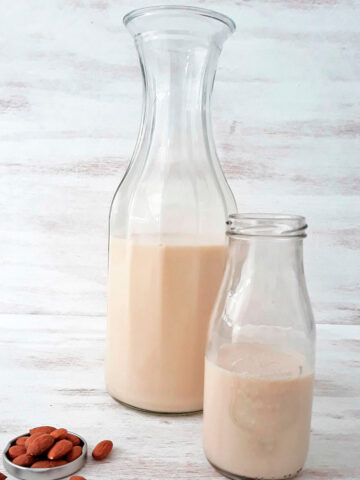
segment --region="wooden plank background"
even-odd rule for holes
[[[122,15],[135,6],[152,4],[147,2],[18,0],[2,4],[1,19],[0,109],[1,187],[1,247],[2,263],[0,311],[4,313],[70,314],[105,315],[107,218],[110,201],[129,161],[135,142],[140,116],[142,87],[136,52],[130,36],[122,24]],[[192,3],[220,10],[236,19],[237,31],[226,43],[219,65],[213,100],[213,116],[218,152],[241,211],[261,211],[292,212],[306,215],[310,226],[306,249],[306,274],[318,321],[326,323],[359,323],[360,213],[360,7],[359,2],[339,1],[208,1]]]
[[[88,468],[92,478],[218,478],[201,454],[200,416],[177,419],[139,415],[119,407],[103,392],[102,365],[106,307],[107,223],[109,203],[133,152],[140,118],[142,85],[136,52],[131,37],[122,25],[122,16],[133,8],[151,5],[153,1],[105,0],[3,0],[0,4],[0,420],[0,439],[2,444],[26,425],[50,420],[63,424],[68,417],[92,442],[97,439],[89,424],[94,424],[103,437],[109,430],[120,445],[114,461],[99,471],[91,464]],[[359,280],[360,262],[360,2],[356,0],[200,0],[182,3],[216,9],[233,17],[237,24],[237,31],[227,42],[220,60],[213,98],[213,118],[217,148],[225,172],[242,211],[268,211],[304,214],[310,226],[305,246],[306,275],[319,329],[318,379],[313,424],[313,445],[304,479],[359,479],[360,418],[359,381],[360,349]]]

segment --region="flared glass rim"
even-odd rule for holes
[[[232,236],[261,237],[288,238],[306,238],[305,232],[308,226],[305,217],[300,215],[276,213],[235,213],[229,215],[227,223],[228,227],[227,231],[227,235]]]
[[[142,8],[133,10],[126,14],[123,18],[124,25],[127,26],[130,22],[136,18],[147,15],[153,15],[167,11],[173,12],[178,11],[182,13],[187,12],[210,18],[221,22],[227,26],[233,33],[236,29],[236,25],[234,21],[229,17],[219,12],[212,10],[198,7],[182,5],[160,5],[156,6],[146,7]]]

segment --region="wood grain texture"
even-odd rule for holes
[[[0,3],[0,385],[0,445],[29,426],[49,422],[67,426],[84,435],[91,445],[110,436],[117,448],[101,467],[90,459],[84,473],[86,478],[159,479],[220,478],[205,461],[201,445],[201,416],[165,417],[140,414],[120,406],[105,393],[103,381],[104,319],[106,307],[107,222],[109,203],[131,157],[140,118],[142,85],[136,52],[131,38],[122,25],[122,15],[134,8],[149,5],[154,1],[104,0],[20,0]],[[360,3],[355,0],[197,0],[181,2],[220,10],[234,18],[238,30],[226,43],[219,64],[213,99],[213,123],[218,152],[241,211],[266,211],[298,213],[307,216],[310,227],[305,249],[306,274],[319,328],[317,380],[311,451],[302,479],[354,480],[359,478],[360,420],[359,399],[360,325],[359,302],[360,284],[360,166]]]
[[[132,154],[140,117],[142,85],[136,52],[131,38],[121,23],[123,14],[137,6],[149,5],[151,1],[75,1],[18,0],[0,5],[2,58],[0,66],[0,232],[1,238],[0,313],[25,313],[104,315],[106,304],[106,243],[108,211],[111,199]],[[214,130],[220,157],[241,211],[279,211],[305,214],[310,226],[305,255],[307,279],[318,323],[359,324],[360,166],[360,60],[359,1],[214,1],[208,0],[190,3],[221,10],[236,19],[237,31],[226,43],[220,61],[213,99]]]
[[[1,315],[0,320],[0,407],[1,416],[0,444],[5,445],[9,439],[38,424],[53,424],[66,427],[84,436],[92,448],[101,439],[111,439],[115,446],[113,453],[101,465],[90,459],[82,473],[88,479],[158,480],[171,478],[186,479],[210,479],[221,478],[208,464],[202,451],[200,414],[180,417],[143,414],[121,406],[106,393],[103,379],[104,319],[84,316],[18,315],[15,322],[13,316]],[[360,466],[360,402],[359,366],[360,350],[360,325],[320,325],[318,329],[318,356],[310,454],[301,480],[313,480],[317,478],[354,480],[359,478]]]

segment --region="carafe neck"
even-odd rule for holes
[[[210,114],[210,101],[218,58],[225,40],[236,27],[230,19],[216,12],[197,8],[168,6],[143,9],[134,12],[125,18],[125,23],[134,37],[140,60],[144,84],[144,103],[142,123],[135,154],[143,153],[148,162],[164,163],[179,162],[195,165],[217,160],[212,133]]]
[[[211,156],[209,152],[212,142],[212,132],[209,114],[210,110],[209,106],[217,59],[219,54],[219,48],[215,45],[201,43],[198,38],[179,38],[173,35],[161,35],[154,38],[142,39],[137,42],[144,77],[145,93],[143,117],[143,124],[142,141],[149,150],[151,160],[151,150],[166,161],[187,161],[196,162],[207,161]]]

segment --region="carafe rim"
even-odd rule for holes
[[[171,13],[189,13],[206,17],[219,21],[229,28],[230,32],[233,33],[236,29],[236,24],[231,18],[226,15],[211,9],[207,9],[199,7],[183,5],[161,5],[157,6],[144,7],[137,9],[132,10],[123,17],[123,22],[126,27],[130,22],[136,18],[146,15],[153,15],[167,11]]]

